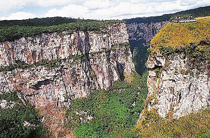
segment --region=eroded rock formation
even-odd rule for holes
[[[32,104],[36,106],[37,108],[50,105],[61,106],[69,105],[71,99],[85,97],[93,90],[100,89],[107,89],[112,86],[113,82],[121,78],[124,73],[130,74],[134,69],[134,65],[132,61],[132,57],[129,46],[126,25],[123,23],[116,23],[108,26],[97,33],[91,31],[87,32],[79,31],[69,35],[67,32],[47,34],[42,34],[38,36],[23,38],[10,42],[4,42],[0,43],[0,65],[2,70],[0,73],[0,91],[4,93],[16,90],[20,90]],[[20,63],[24,63],[21,68],[15,68],[10,70],[7,68]],[[55,67],[50,64],[56,63]],[[28,66],[24,68],[25,64]]]
[[[128,24],[127,25],[128,32],[129,36],[129,40],[133,40],[141,42],[144,42],[143,45],[149,47],[150,42],[155,35],[156,33],[157,35],[158,30],[159,30],[168,22],[164,21],[161,21],[163,22],[156,22],[152,23],[154,22],[146,23],[135,23],[135,22]]]
[[[170,55],[167,59],[159,54],[158,56],[150,56],[147,62],[148,74],[148,79],[147,81],[149,94],[147,99],[148,101],[146,106],[146,110],[151,111],[149,110],[155,109],[160,116],[164,118],[168,118],[172,119],[181,117],[193,112],[196,112],[205,108],[210,107],[210,102],[209,71],[207,67],[206,61],[200,61],[199,69],[195,67],[192,67],[190,63],[190,58],[186,57],[184,53],[176,53]]]

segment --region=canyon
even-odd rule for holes
[[[199,17],[196,22],[192,22],[187,24],[183,24],[169,23],[162,28],[159,33],[155,36],[151,42],[150,53],[146,64],[148,71],[147,85],[149,91],[145,108],[146,112],[147,111],[155,110],[162,118],[177,119],[183,116],[203,110],[210,107],[210,98],[209,75],[209,28],[209,17]],[[194,27],[194,29],[190,29],[189,26]],[[177,34],[181,32],[182,35]],[[167,32],[171,29],[170,33]],[[198,35],[193,35],[196,33]],[[181,36],[183,35],[186,37]]]
[[[22,103],[28,102],[39,111],[44,126],[52,133],[52,136],[59,137],[60,132],[70,137],[75,137],[71,130],[66,128],[66,124],[71,118],[66,117],[66,112],[71,105],[71,100],[86,98],[96,90],[107,91],[113,94],[115,82],[121,83],[128,82],[125,86],[115,87],[120,93],[131,87],[134,78],[130,77],[137,72],[141,75],[147,71],[147,82],[148,94],[145,100],[145,105],[144,109],[141,113],[137,125],[144,121],[147,115],[153,111],[161,117],[167,120],[180,119],[178,118],[210,108],[209,68],[209,29],[202,26],[200,31],[205,30],[201,40],[187,44],[190,47],[185,47],[172,42],[176,37],[170,37],[165,38],[166,33],[161,36],[161,31],[171,32],[164,28],[167,26],[176,24],[168,21],[146,22],[138,22],[126,23],[122,21],[108,24],[96,31],[79,30],[72,32],[67,31],[48,33],[44,33],[34,36],[24,37],[10,41],[6,41],[0,42],[0,94],[3,95],[16,91]],[[85,117],[79,118],[83,124],[94,118],[88,114],[88,111],[80,111],[75,114]],[[0,101],[0,109],[12,109],[16,102],[9,102],[1,98]],[[184,24],[178,24],[182,27],[187,26],[189,31],[196,31],[190,34],[197,34],[196,27],[189,23],[191,27]],[[139,91],[144,88],[139,86],[134,86],[132,90],[137,92],[136,96],[139,97]],[[202,18],[197,21],[205,20],[203,24],[209,27],[209,18]],[[135,108],[136,102],[132,101],[132,108]],[[179,38],[178,40],[184,43],[184,38]],[[34,125],[24,121],[25,125]],[[103,92],[99,92],[102,96],[99,98],[103,99]],[[172,35],[177,33],[168,33]],[[166,39],[170,38],[171,42]],[[161,45],[165,43],[169,45]],[[168,44],[175,44],[171,46]]]
[[[45,123],[50,130],[55,135],[64,127],[65,113],[64,107],[68,107],[71,103],[72,99],[87,97],[92,91],[102,89],[106,90],[110,89],[115,81],[120,80],[124,80],[124,74],[128,75],[135,71],[133,62],[132,61],[132,56],[129,45],[127,29],[125,23],[115,23],[117,24],[112,24],[101,30],[102,33],[98,33],[91,31],[88,32],[80,31],[69,34],[65,31],[61,33],[43,34],[33,37],[26,37],[13,41],[0,43],[0,65],[2,70],[0,73],[0,88],[1,94],[9,93],[15,91],[20,91],[24,98],[28,100],[37,109],[39,109],[40,113],[43,117]],[[2,108],[6,106],[2,99]],[[7,67],[13,67],[12,69],[8,69]],[[15,64],[19,67],[14,68]]]

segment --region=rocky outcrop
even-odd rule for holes
[[[97,33],[92,31],[85,32],[81,31],[70,34],[67,32],[47,34],[42,34],[38,36],[23,38],[10,42],[6,42],[0,43],[0,64],[1,68],[0,77],[0,91],[4,93],[19,90],[23,93],[30,102],[38,108],[41,107],[50,105],[59,106],[65,106],[70,104],[70,100],[76,98],[86,97],[91,91],[99,89],[108,89],[112,86],[113,82],[119,79],[125,73],[130,74],[134,69],[134,67],[128,41],[128,36],[126,26],[124,23],[116,23],[108,26]],[[20,65],[16,66],[15,65],[22,63],[23,68]],[[8,69],[8,67],[13,67],[12,69]]]
[[[151,110],[150,114],[151,113],[158,113],[162,117],[168,119],[177,119],[188,114],[197,112],[206,108],[210,108],[210,97],[209,76],[210,78],[209,69],[209,45],[209,30],[208,32],[209,24],[209,17],[200,17],[202,18],[197,18],[197,22],[179,24],[181,23],[167,23],[155,36],[150,43],[149,55],[148,60],[146,64],[148,71],[148,75],[147,84],[149,93],[145,104],[145,109],[140,117],[144,120],[144,112],[147,116]],[[203,26],[202,28],[199,26]]]
[[[200,67],[196,69],[196,66],[192,67],[190,63],[190,59],[183,53],[178,53],[172,54],[167,58],[163,57],[159,52],[154,56],[150,56],[147,62],[148,74],[148,78],[147,82],[149,94],[148,95],[145,110],[149,111],[155,109],[160,116],[164,118],[175,119],[186,115],[193,112],[196,112],[205,108],[210,108],[210,96],[209,71],[207,67],[207,61],[199,61]]]

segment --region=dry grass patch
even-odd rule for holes
[[[208,17],[202,17],[196,18],[197,20],[196,22],[182,23],[172,23],[172,22],[165,25],[153,39],[152,38],[151,44],[152,50],[155,51],[161,47],[161,46],[170,47],[174,49],[178,49],[182,47],[184,47],[190,44],[190,43],[194,43],[198,44],[202,41],[203,41],[207,42],[210,38],[210,16],[206,16]]]

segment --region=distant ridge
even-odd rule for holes
[[[165,14],[161,16],[145,17],[140,17],[129,19],[125,19],[125,20],[127,24],[134,23],[134,22],[137,23],[148,23],[155,22],[168,21],[172,18],[176,16],[187,15],[192,15],[194,17],[199,17],[210,16],[210,6],[204,6],[206,7],[202,7],[188,10],[184,11],[177,12],[172,14]]]
[[[6,20],[0,21],[0,27],[9,26],[19,25],[20,26],[46,26],[57,25],[62,24],[75,22],[79,20],[79,19],[70,18],[64,17],[48,17],[44,18],[35,18],[31,19],[19,20]]]
[[[17,25],[22,26],[48,26],[64,24],[69,23],[75,22],[83,20],[84,19],[78,19],[67,17],[47,17],[45,18],[37,18],[21,20],[6,20],[0,21],[0,27],[11,26]],[[127,23],[128,24],[135,22],[138,23],[145,23],[165,21],[169,21],[172,17],[179,15],[191,14],[193,17],[197,17],[210,16],[210,6],[205,6],[207,7],[202,7],[194,9],[178,12],[171,14],[167,14],[160,16],[144,17],[140,17],[129,19],[124,19]],[[95,20],[86,19],[89,21],[93,21]]]

